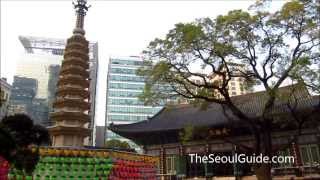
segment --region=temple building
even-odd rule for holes
[[[166,177],[171,176],[189,178],[236,177],[253,177],[253,172],[252,168],[249,164],[225,163],[227,164],[205,163],[192,163],[189,154],[209,155],[210,154],[230,156],[236,153],[243,153],[244,151],[239,144],[244,144],[247,146],[253,146],[254,140],[248,126],[244,123],[240,121],[229,111],[223,108],[220,104],[212,103],[207,108],[202,109],[193,105],[187,104],[166,107],[154,116],[145,121],[125,125],[121,124],[114,124],[108,127],[110,130],[122,136],[132,140],[143,147],[145,153],[149,155],[154,155],[160,157],[160,174]],[[289,102],[295,104],[296,110],[299,116],[303,117],[307,115],[309,120],[305,123],[298,139],[292,143],[289,143],[292,136],[293,129],[291,125],[283,126],[281,123],[272,129],[273,148],[278,148],[288,144],[288,148],[277,151],[277,156],[291,156],[295,159],[294,163],[280,164],[273,164],[272,172],[273,176],[279,176],[294,177],[299,176],[320,178],[319,172],[320,154],[319,96],[311,96],[304,86],[293,85],[280,88],[279,93],[282,98],[278,97],[272,110],[271,115],[278,120],[283,120],[294,121],[287,104]],[[231,97],[232,101],[244,112],[251,117],[258,117],[262,116],[264,104],[266,100],[266,92],[262,91],[238,96]],[[293,102],[291,97],[296,97]],[[289,92],[293,96],[287,96]],[[225,140],[230,138],[230,142]]]
[[[83,146],[86,139],[90,136],[91,132],[89,128],[90,117],[88,113],[90,109],[89,74],[89,49],[88,47],[89,43],[84,36],[85,35],[84,26],[84,18],[88,9],[87,2],[84,0],[78,0],[75,6],[77,17],[75,29],[73,31],[73,35],[67,40],[67,44],[64,53],[64,58],[59,75],[55,100],[53,103],[53,111],[51,114],[51,118],[54,122],[53,126],[48,127],[51,137],[53,146],[66,146],[79,147]]]

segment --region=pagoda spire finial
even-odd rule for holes
[[[86,13],[91,6],[89,5],[88,7],[87,2],[87,0],[76,0],[76,2],[73,2],[74,8],[75,8],[77,17],[76,22],[76,26],[73,32],[75,34],[79,34],[84,35],[85,33],[84,28],[83,30],[84,22],[84,18],[86,14]]]

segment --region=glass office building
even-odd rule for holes
[[[39,124],[44,125],[48,122],[48,111],[46,103],[44,99],[35,98],[36,95],[38,90],[38,80],[33,78],[28,78],[24,77],[14,76],[14,79],[12,87],[12,91],[10,99],[10,104],[8,110],[8,114],[10,115],[22,113],[29,115],[34,122],[35,124]]]
[[[124,57],[110,58],[108,69],[107,90],[107,98],[106,121],[106,128],[112,123],[117,124],[127,124],[145,120],[149,117],[151,117],[160,110],[162,109],[162,106],[153,107],[151,106],[145,106],[143,102],[138,99],[139,94],[141,94],[144,88],[144,78],[136,75],[136,70],[143,65],[143,61],[140,57],[133,56],[129,57]],[[128,141],[128,140],[108,130],[107,129],[106,136],[107,140],[116,139]]]

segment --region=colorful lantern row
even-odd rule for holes
[[[0,166],[0,174],[5,174],[0,179],[1,180],[20,180],[62,180],[66,179],[71,180],[85,179],[92,180],[100,180],[104,179],[115,180],[151,180],[156,179],[158,159],[155,157],[124,152],[105,150],[79,149],[48,148],[39,148],[40,159],[32,175],[27,175],[22,172],[12,168],[9,170],[9,164]],[[5,170],[2,166],[7,168]]]

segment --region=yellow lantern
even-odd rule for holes
[[[68,149],[64,149],[63,152],[64,155],[67,156],[71,155],[72,151],[71,153],[71,150]]]
[[[63,150],[57,149],[54,150],[54,154],[55,156],[59,156],[63,155]]]
[[[89,150],[88,153],[89,156],[92,157],[96,154],[95,153],[93,150]]]
[[[102,158],[103,156],[103,152],[99,151],[96,152],[97,157]]]
[[[110,156],[110,153],[106,151],[103,152],[103,157],[107,158],[108,157]]]
[[[87,151],[85,150],[80,150],[80,155],[82,156],[86,156],[87,155]]]
[[[55,154],[55,150],[51,148],[48,148],[47,151],[48,156],[53,156]]]
[[[47,150],[43,148],[40,148],[39,152],[40,156],[46,156],[47,154]]]
[[[73,156],[77,156],[75,157],[79,156],[80,153],[79,150],[74,149],[72,150],[71,151]]]

